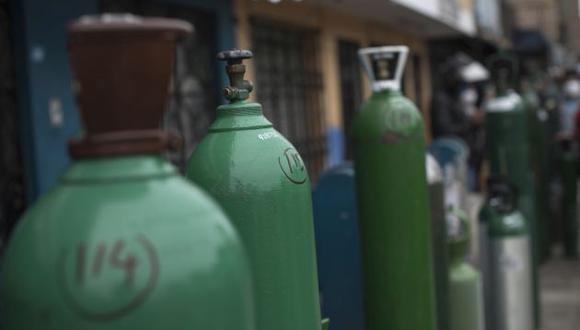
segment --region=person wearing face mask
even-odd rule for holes
[[[460,76],[460,69],[468,64],[468,59],[464,56],[457,55],[451,58],[443,64],[440,74],[442,85],[435,93],[432,101],[432,105],[431,109],[432,113],[432,124],[434,138],[443,137],[458,137],[463,139],[467,134],[469,127],[469,121],[467,115],[462,106],[460,98],[464,83]]]
[[[484,160],[485,148],[484,122],[485,118],[485,113],[481,107],[485,98],[485,83],[472,83],[462,92],[462,103],[469,121],[469,129],[465,141],[469,147],[470,151],[468,162],[470,173],[470,178],[469,183],[471,190],[479,191],[479,174]]]
[[[575,119],[578,108],[580,96],[580,81],[574,76],[570,76],[565,82],[563,86],[564,94],[564,100],[560,112],[560,120],[559,131],[556,137],[560,140],[569,140],[574,137],[575,125]]]
[[[464,54],[460,53],[448,59],[442,67],[440,75],[443,81],[442,85],[435,93],[432,103],[432,126],[434,138],[447,137],[456,137],[464,141],[469,148],[469,185],[471,190],[479,190],[478,178],[484,155],[484,136],[483,125],[485,113],[481,107],[485,97],[485,83],[489,76],[489,72],[480,64]]]

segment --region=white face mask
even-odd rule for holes
[[[462,103],[467,104],[475,104],[477,100],[477,91],[473,88],[467,88],[461,92],[460,98]]]
[[[580,83],[579,81],[575,79],[571,79],[571,80],[566,81],[564,85],[564,91],[566,95],[570,98],[579,98],[580,96]]]

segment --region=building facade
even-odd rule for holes
[[[256,98],[264,105],[266,115],[273,120],[275,126],[295,144],[303,156],[314,179],[324,167],[335,165],[352,157],[351,127],[353,118],[361,102],[371,94],[366,77],[362,76],[356,52],[360,47],[403,44],[410,47],[410,56],[406,67],[402,91],[416,103],[429,127],[429,106],[431,95],[431,74],[427,43],[428,39],[445,35],[456,35],[475,32],[467,13],[472,13],[472,8],[452,1],[343,1],[339,3],[322,1],[284,1],[278,4],[267,1],[235,0],[234,5],[238,44],[242,48],[254,49],[255,57],[249,68],[249,78],[257,84]]]
[[[559,27],[560,37],[559,41],[569,52],[570,61],[575,63],[580,58],[580,38],[576,35],[577,31],[580,31],[580,2],[576,0],[564,0],[559,2],[559,11],[560,23]]]
[[[550,42],[555,43],[559,41],[559,26],[560,22],[559,3],[562,1],[556,0],[507,0],[508,4],[513,7],[514,19],[516,28],[530,30],[541,31]],[[564,2],[568,1],[571,2],[570,0],[563,1]]]
[[[546,46],[550,48],[550,64],[560,65],[569,68],[575,65],[580,55],[580,40],[575,36],[575,32],[580,28],[580,10],[579,1],[575,0],[509,0],[505,2],[510,8],[513,15],[513,21],[508,32],[514,32],[517,40],[517,32],[522,30],[527,31],[533,31],[546,39]]]
[[[214,115],[216,106],[222,102],[221,90],[226,78],[223,66],[214,59],[217,51],[234,47],[254,49],[255,58],[250,64],[249,76],[256,84],[256,99],[264,104],[265,113],[284,134],[301,150],[314,180],[323,168],[337,164],[351,157],[350,126],[354,115],[363,100],[370,95],[370,88],[361,71],[357,56],[358,48],[374,45],[409,45],[411,53],[404,76],[404,93],[416,103],[424,115],[428,127],[432,80],[427,42],[430,38],[474,33],[471,0],[344,0],[339,2],[328,0],[279,1],[256,0],[87,0],[81,1],[3,0],[0,13],[7,16],[9,36],[10,44],[10,68],[14,83],[9,92],[14,96],[15,130],[17,155],[10,165],[21,169],[22,192],[27,202],[33,201],[53,186],[70,161],[67,151],[68,139],[83,132],[71,87],[71,74],[68,66],[66,25],[72,20],[82,15],[110,12],[129,12],[140,15],[176,17],[190,21],[197,31],[178,51],[166,126],[181,133],[187,145],[183,152],[168,155],[176,165],[183,167],[188,156],[205,132]]]

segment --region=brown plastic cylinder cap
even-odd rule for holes
[[[162,18],[145,18],[128,14],[102,14],[104,15],[82,17],[69,25],[69,56],[74,78],[73,88],[76,94],[81,116],[86,131],[82,138],[73,140],[68,144],[72,158],[92,158],[159,153],[176,146],[176,139],[161,130],[160,125],[168,97],[177,39],[193,31],[191,24],[181,20]]]

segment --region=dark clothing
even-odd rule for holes
[[[431,115],[433,133],[434,137],[447,137],[454,136],[466,140],[469,130],[469,119],[457,98],[452,97],[446,93],[437,93],[433,99],[432,110],[432,117]]]
[[[483,126],[474,124],[457,98],[454,98],[450,95],[446,93],[438,93],[433,99],[431,119],[434,138],[447,137],[455,137],[459,138],[465,142],[469,149],[469,155],[468,162],[469,166],[477,176],[479,172],[484,158],[485,138]],[[478,190],[478,182],[476,181],[472,189]]]

